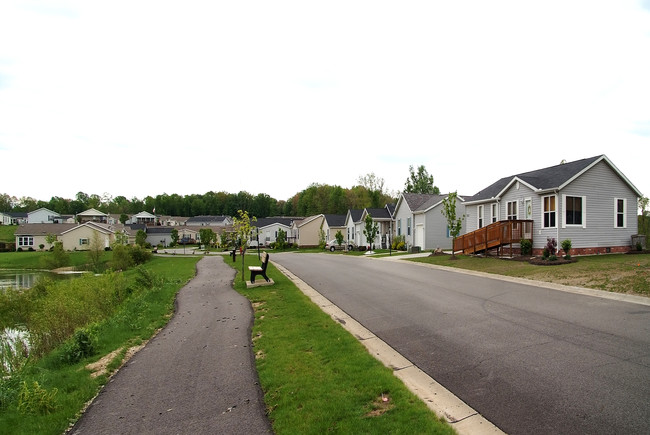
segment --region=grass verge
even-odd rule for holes
[[[575,257],[578,261],[573,263],[554,266],[536,266],[524,261],[520,261],[487,257],[477,257],[462,255],[456,255],[456,259],[452,259],[450,255],[439,255],[409,259],[413,261],[439,265],[514,277],[603,290],[612,292],[650,296],[650,255],[644,254],[613,254]]]
[[[241,277],[241,262],[234,266],[238,271],[234,288],[247,297],[254,307],[255,320],[252,334],[257,366],[269,417],[277,434],[310,433],[409,433],[454,433],[453,429],[434,415],[419,398],[413,395],[393,373],[368,353],[360,343],[314,304],[287,278],[269,263],[268,274],[276,283],[272,286],[247,289]],[[246,256],[246,266],[260,264],[256,256]]]

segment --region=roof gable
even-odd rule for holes
[[[500,198],[515,182],[519,181],[525,184],[534,191],[539,192],[554,190],[560,190],[579,177],[599,162],[604,161],[640,196],[640,192],[613,164],[605,155],[599,155],[594,157],[578,160],[502,178],[471,197],[466,198],[466,202],[478,202],[491,200]]]

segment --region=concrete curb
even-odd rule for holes
[[[276,262],[274,266],[291,280],[298,288],[335,321],[339,323],[365,346],[368,352],[387,367],[392,369],[395,375],[440,418],[444,418],[460,435],[503,434],[504,432],[494,425],[416,366],[338,307],[287,269]]]

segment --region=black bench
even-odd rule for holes
[[[255,277],[260,274],[268,283],[270,280],[266,274],[266,271],[269,259],[269,254],[266,252],[262,252],[262,266],[249,266],[249,270],[251,274],[250,282],[253,283],[255,282]]]

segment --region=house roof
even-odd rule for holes
[[[383,207],[385,208],[366,208],[364,211],[363,215],[368,214],[375,220],[380,220],[391,219],[391,217],[390,213],[387,208]]]
[[[16,229],[15,234],[17,236],[32,236],[52,234],[59,235],[79,225],[75,223],[71,224],[63,223],[35,223],[31,224],[22,224]]]
[[[353,223],[354,222],[358,222],[360,221],[364,211],[363,209],[352,209],[348,210],[348,215],[346,215],[346,223],[347,221],[347,216],[349,215]]]
[[[292,218],[282,217],[269,217],[265,218],[258,218],[255,222],[251,222],[251,226],[261,228],[272,225],[276,224],[283,225],[287,227],[291,227],[293,220]]]
[[[50,213],[55,216],[59,216],[59,213],[53,211],[44,207],[42,207],[35,210],[31,211],[27,213],[28,215],[41,211],[46,211]]]
[[[549,167],[505,177],[500,179],[494,183],[470,197],[465,198],[467,202],[475,202],[488,200],[500,197],[509,187],[514,181],[520,181],[524,183],[534,190],[541,192],[559,189],[564,187],[576,178],[599,162],[604,161],[640,196],[642,196],[638,190],[613,164],[605,155],[601,155],[561,164]]]
[[[346,215],[329,214],[325,214],[325,219],[330,227],[345,227]]]
[[[203,216],[198,216],[190,217],[187,221],[187,223],[220,223],[225,221],[228,217],[229,216],[211,216],[201,215]]]
[[[441,201],[449,195],[447,194],[443,195],[431,194],[403,193],[402,192],[402,197],[407,204],[410,210],[413,212],[426,210],[430,208]]]
[[[107,214],[97,210],[93,208],[92,208],[79,213],[78,212],[78,216],[108,216]]]

